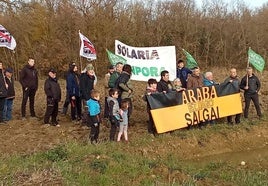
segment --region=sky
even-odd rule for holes
[[[268,0],[243,0],[247,6],[251,9],[260,8],[263,4],[268,2]],[[197,5],[200,6],[202,5],[202,0],[196,0]],[[231,3],[233,1],[231,0],[222,0],[227,3]]]

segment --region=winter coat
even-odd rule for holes
[[[198,76],[196,76],[192,74],[191,77],[190,75],[187,81],[187,89],[190,89],[204,86],[203,81],[203,77],[202,75]]]
[[[82,96],[80,94],[79,76],[79,75],[74,72],[70,72],[69,74],[68,72],[67,81],[67,90],[68,94],[70,97],[74,96],[78,97]]]
[[[29,63],[27,66],[26,64],[22,70],[21,69],[20,76],[20,80],[19,80],[21,84],[23,89],[30,88],[28,89],[33,89],[37,90],[38,88],[38,73],[34,66],[30,66]]]
[[[130,74],[126,73],[128,72],[123,71],[118,78],[116,82],[116,89],[117,87],[120,92],[120,95],[122,99],[129,98],[133,97],[132,96],[133,90],[133,88],[130,81]],[[129,90],[131,90],[131,93],[129,93]]]
[[[14,81],[14,79],[12,78],[10,79],[6,77],[5,76],[5,80],[8,85],[7,94],[6,100],[7,99],[14,99],[15,97]]]
[[[80,77],[80,87],[81,95],[81,99],[88,100],[90,99],[90,94],[92,89],[93,91],[94,87],[95,76],[91,76],[87,74],[87,72],[84,73],[82,73]]]
[[[172,91],[173,87],[172,83],[169,81],[164,81],[162,78],[157,84],[157,91],[159,92],[163,92],[163,91],[167,92]]]
[[[187,83],[188,75],[193,73],[192,72],[190,69],[189,69],[185,67],[184,67],[180,69],[178,67],[177,70],[177,78],[179,78],[182,84],[182,86],[183,88],[187,88]]]
[[[244,90],[245,91],[244,93],[249,95],[253,94],[258,93],[261,87],[261,84],[258,78],[258,77],[253,74],[251,75],[253,76],[249,77],[247,75],[243,77],[240,84],[240,88]],[[250,87],[246,90],[244,89],[247,83],[247,76],[248,78],[248,87]]]
[[[45,82],[44,86],[44,90],[47,97],[47,100],[53,100],[55,102],[59,102],[61,99],[61,89],[59,84],[58,83],[56,78],[53,78],[49,77]]]
[[[4,77],[2,69],[0,69],[0,98],[4,98],[7,97],[7,91],[5,81],[5,77]]]

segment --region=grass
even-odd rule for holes
[[[0,157],[0,185],[44,184],[75,185],[158,185],[219,185],[268,185],[268,172],[266,168],[255,166],[249,167],[218,161],[209,161],[201,164],[195,163],[190,160],[186,161],[187,157],[183,157],[181,153],[177,153],[180,149],[175,148],[179,146],[172,146],[173,140],[178,140],[183,143],[194,139],[202,144],[209,143],[211,134],[215,134],[226,137],[231,132],[242,130],[251,130],[255,126],[245,123],[238,126],[231,126],[224,124],[219,124],[212,127],[207,127],[202,129],[180,130],[174,132],[170,134],[166,134],[153,138],[146,134],[143,138],[137,138],[128,144],[120,143],[102,143],[96,146],[77,142],[70,142],[53,148],[48,151],[25,155],[20,155],[4,156]]]

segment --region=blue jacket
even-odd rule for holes
[[[192,74],[192,71],[189,69],[185,67],[181,68],[182,69],[177,68],[177,75],[176,73],[177,78],[179,78],[182,84],[183,89],[184,88],[187,88],[187,79],[189,74]]]
[[[87,103],[88,111],[90,116],[95,116],[99,114],[100,114],[101,109],[100,106],[99,102],[96,100],[91,98],[85,103]]]
[[[72,72],[68,74],[67,77],[67,91],[70,97],[74,96],[79,97],[80,97],[80,93],[79,80],[79,75],[73,72]]]

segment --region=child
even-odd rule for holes
[[[153,134],[155,135],[156,131],[156,129],[154,125],[153,119],[150,111],[150,107],[149,103],[147,99],[147,96],[149,96],[153,93],[157,93],[158,92],[157,89],[157,80],[152,78],[150,79],[149,79],[147,83],[148,83],[144,97],[143,97],[146,102],[147,100],[147,111],[149,118],[147,129],[148,129],[148,133]]]
[[[182,84],[179,78],[175,78],[177,79],[174,79],[173,83],[174,89],[175,90],[179,92],[180,91],[182,91],[186,89],[182,87]]]
[[[13,70],[11,68],[7,68],[5,71],[5,80],[8,86],[7,91],[7,96],[5,100],[5,102],[3,114],[3,119],[4,121],[8,121],[12,119],[12,115],[13,101],[15,97],[14,82],[12,75],[13,74]]]
[[[98,141],[100,125],[100,116],[101,108],[99,103],[100,97],[100,92],[96,90],[93,89],[91,92],[91,97],[86,103],[88,108],[89,116],[91,124],[90,138],[91,144],[97,143]]]
[[[128,142],[127,127],[128,129],[128,109],[129,105],[128,101],[124,100],[122,100],[121,105],[120,114],[122,118],[122,120],[120,122],[119,131],[117,141],[119,142],[121,138],[122,134],[124,134],[125,141]]]
[[[121,118],[120,117],[120,111],[119,104],[117,98],[118,100],[119,93],[117,89],[115,88],[111,88],[109,91],[109,95],[107,99],[108,109],[109,114],[109,119],[111,124],[110,133],[110,141],[115,141],[115,136],[117,127],[119,126],[119,122]]]
[[[60,126],[58,123],[57,118],[56,120],[58,113],[58,104],[61,99],[61,89],[56,77],[56,72],[53,68],[49,70],[48,76],[49,76],[47,80],[45,81],[44,90],[47,97],[47,105],[45,114],[44,119],[44,124],[49,124],[50,116],[51,118],[51,124],[58,127]]]

